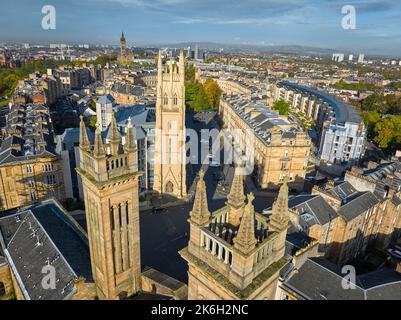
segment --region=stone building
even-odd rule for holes
[[[158,78],[157,91],[156,114],[154,168],[154,181],[153,188],[154,192],[160,196],[165,194],[180,198],[186,197],[187,193],[186,186],[186,162],[185,139],[185,60],[183,51],[181,51],[178,63],[172,59],[163,65],[161,54],[159,52],[158,65]]]
[[[22,206],[51,197],[61,200],[64,199],[64,191],[61,158],[56,154],[54,141],[52,124],[47,107],[43,105],[25,104],[17,104],[12,106],[12,111],[8,114],[6,127],[3,130],[3,140],[0,149],[0,175],[1,179],[0,188],[0,205],[2,210],[5,210]]]
[[[96,291],[93,282],[90,264],[89,248],[85,232],[61,206],[57,201],[50,199],[11,213],[0,219],[0,299],[35,300],[68,300],[95,299]],[[44,277],[51,274],[54,269],[54,278],[44,285]],[[4,295],[1,287],[5,289]]]
[[[126,41],[123,31],[120,40],[120,50],[119,57],[118,57],[120,62],[122,63],[127,62],[127,54],[126,45]]]
[[[279,117],[278,113],[269,109],[265,105],[254,103],[242,96],[224,96],[220,101],[219,113],[224,125],[234,140],[234,147],[239,149],[240,153],[244,154],[250,160],[254,160],[254,176],[259,186],[264,189],[278,189],[280,184],[287,178],[289,179],[289,188],[302,191],[304,184],[304,180],[308,167],[308,163],[311,146],[311,141],[307,134],[299,130],[287,120]]]
[[[237,172],[233,182],[226,206],[212,213],[209,213],[203,171],[200,172],[193,209],[190,213],[190,239],[187,248],[180,251],[181,256],[187,261],[189,266],[188,278],[188,299],[215,300],[231,300],[274,299],[280,271],[288,263],[288,259],[285,255],[285,244],[289,219],[288,206],[288,186],[283,184],[269,220],[265,216],[255,213],[252,203],[254,198],[252,194],[247,195],[248,200],[245,204],[243,177],[237,167]]]
[[[140,239],[139,230],[138,175],[136,144],[133,138],[132,126],[129,126],[124,147],[113,115],[107,137],[108,143],[104,144],[99,126],[96,130],[93,148],[90,144],[83,119],[81,117],[80,134],[80,165],[77,170],[82,179],[88,228],[88,235],[90,247],[92,272],[96,287],[97,296],[101,299],[118,299],[124,297],[131,296],[139,291],[141,287]]]
[[[330,183],[324,188],[314,187],[310,195],[300,195],[290,199],[289,204],[291,211],[291,220],[294,225],[319,242],[319,252],[324,255],[330,261],[340,266],[352,262],[365,255],[368,248],[374,247],[381,250],[386,250],[390,244],[395,243],[401,239],[401,196],[400,192],[390,188],[385,194],[381,194],[383,188],[377,184],[382,184],[382,180],[378,181],[356,172],[358,170],[354,169],[346,173],[345,182],[340,182],[335,186]]]

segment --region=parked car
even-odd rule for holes
[[[393,249],[388,249],[387,251],[395,258],[401,259],[401,251],[400,251]]]
[[[165,209],[166,208],[158,207],[153,207],[152,209],[152,213],[155,214],[163,212]]]
[[[219,162],[215,160],[211,160],[209,165],[212,167],[219,167],[220,165],[220,163]]]

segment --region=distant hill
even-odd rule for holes
[[[182,43],[172,43],[160,45],[155,45],[156,47],[185,48],[190,46],[193,50],[197,44],[200,50],[201,49],[212,51],[221,51],[229,53],[242,52],[250,53],[253,52],[259,52],[291,54],[306,55],[331,55],[339,50],[312,47],[297,45],[265,45],[231,44],[226,44],[207,42],[184,42]]]

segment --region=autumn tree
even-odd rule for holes
[[[218,109],[219,105],[220,98],[222,93],[222,89],[219,86],[216,81],[210,78],[205,81],[205,82],[203,86],[204,90],[205,93],[208,99],[210,107],[214,109]]]
[[[377,142],[379,147],[390,151],[394,149],[398,149],[401,144],[401,116],[391,116],[389,117],[385,117],[380,120],[375,127],[375,131],[377,135],[375,136],[374,141]]]

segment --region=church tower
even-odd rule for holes
[[[290,261],[285,255],[284,249],[289,217],[288,207],[284,206],[284,200],[288,198],[288,190],[286,186],[281,189],[279,197],[274,206],[272,218],[256,213],[252,204],[254,197],[252,193],[247,196],[248,201],[244,202],[243,186],[243,176],[235,177],[231,188],[231,192],[226,206],[212,213],[208,209],[205,183],[203,179],[204,175],[201,170],[195,195],[194,206],[189,218],[190,230],[190,237],[188,247],[180,251],[180,255],[188,262],[188,299],[193,300],[273,300],[275,296],[280,270]]]
[[[113,119],[110,126],[108,139],[109,143],[105,144],[101,136],[101,131],[99,127],[96,129],[94,145],[90,144],[82,116],[80,126],[80,164],[77,171],[82,179],[91,259],[92,271],[99,299],[114,300],[137,293],[141,288],[140,236],[139,229],[138,186],[137,150],[132,125],[128,126],[126,140],[124,148],[121,143],[121,139],[113,114]]]
[[[185,60],[183,51],[181,50],[178,63],[172,59],[163,64],[162,57],[160,53],[158,59],[157,93],[156,112],[155,144],[154,161],[154,192],[160,196],[166,194],[171,195],[177,198],[184,198],[186,195],[186,162],[185,139]]]
[[[123,31],[120,40],[120,56],[119,58],[120,62],[125,62],[127,61],[126,46],[126,41]]]

